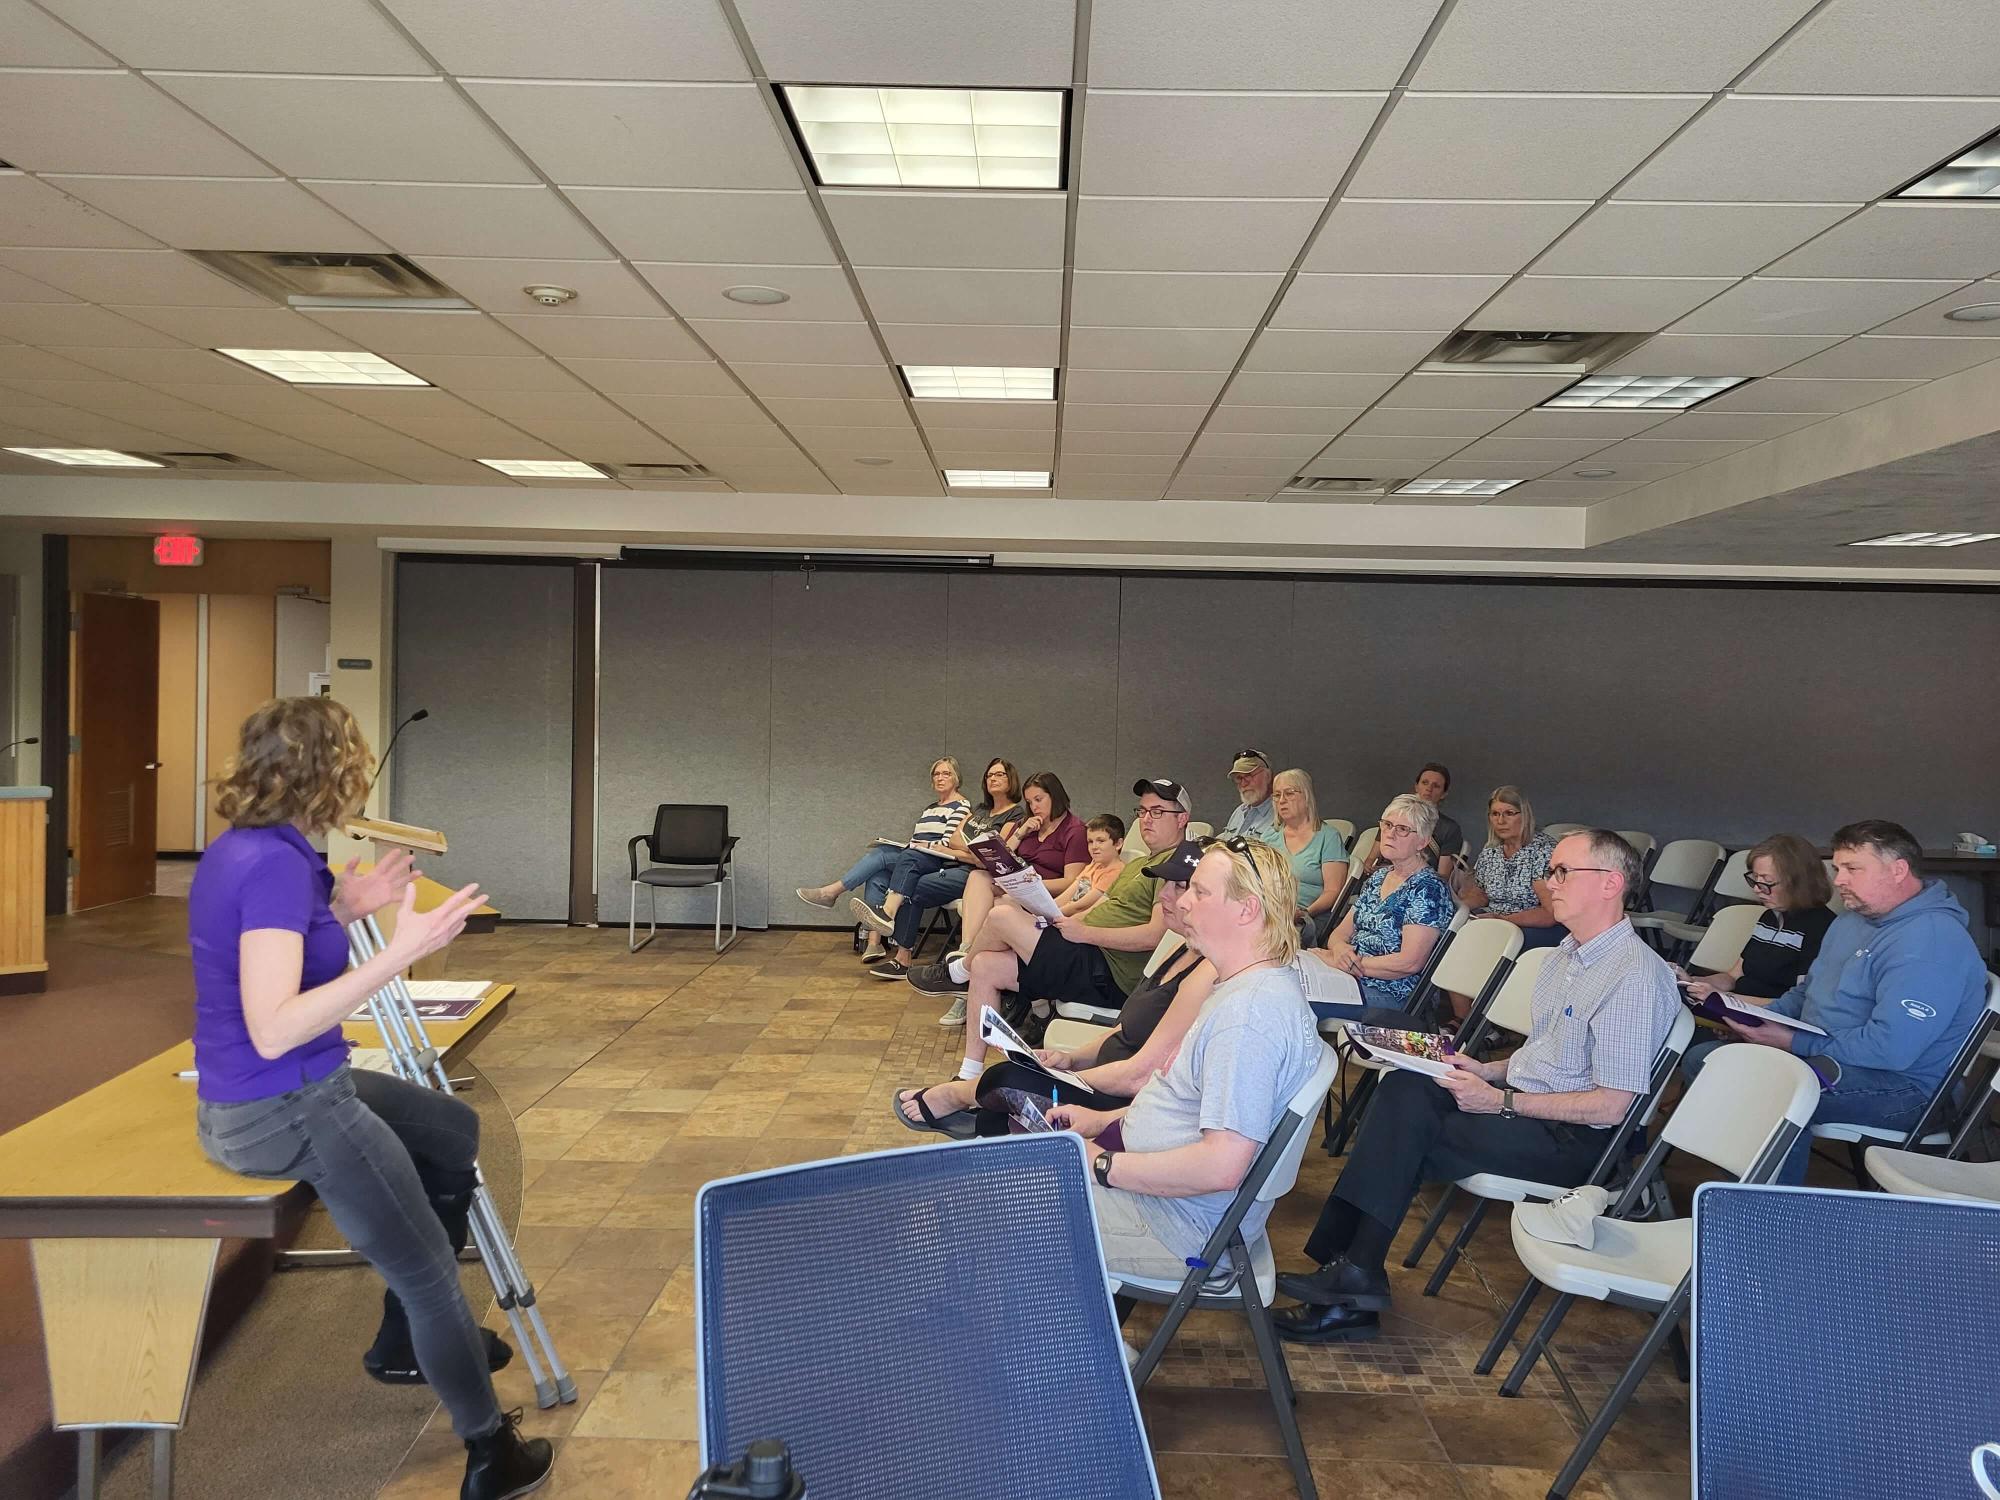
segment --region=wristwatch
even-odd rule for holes
[[[1100,1150],[1093,1162],[1093,1171],[1098,1184],[1103,1187],[1110,1188],[1109,1175],[1112,1158],[1116,1153],[1110,1150]]]
[[[1514,1119],[1519,1117],[1514,1106],[1516,1091],[1512,1088],[1504,1088],[1502,1092],[1502,1100],[1499,1114],[1502,1119]]]

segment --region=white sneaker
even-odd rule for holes
[[[938,1018],[938,1026],[943,1027],[956,1027],[963,1026],[966,1016],[966,1001],[964,996],[960,996],[954,1002],[950,1009]]]
[[[832,909],[838,900],[838,896],[823,899],[817,890],[805,888],[795,888],[795,893],[801,901],[822,909]]]
[[[1129,1340],[1121,1339],[1124,1355],[1128,1370],[1135,1369],[1142,1356],[1142,1351],[1133,1345]]]

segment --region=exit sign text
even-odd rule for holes
[[[201,538],[187,535],[163,535],[156,537],[153,546],[153,556],[156,564],[163,567],[188,567],[199,566],[203,563],[204,545]]]

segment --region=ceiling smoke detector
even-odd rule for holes
[[[1982,322],[2000,320],[2000,302],[1984,302],[1962,305],[1947,311],[1944,315],[1947,320],[1963,322]]]
[[[579,294],[573,289],[558,286],[544,285],[530,285],[523,288],[523,292],[533,300],[547,307],[559,307],[576,300]]]
[[[724,289],[722,295],[727,299],[740,304],[756,306],[769,306],[781,304],[790,301],[790,294],[778,288],[759,285],[739,285]]]

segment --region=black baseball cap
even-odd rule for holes
[[[1206,851],[1206,845],[1200,840],[1189,839],[1182,842],[1159,864],[1153,867],[1154,876],[1163,882],[1187,884]]]
[[[1168,778],[1141,778],[1133,784],[1134,796],[1150,792],[1169,802],[1176,804],[1182,813],[1192,815],[1191,802],[1186,791],[1180,783]]]

